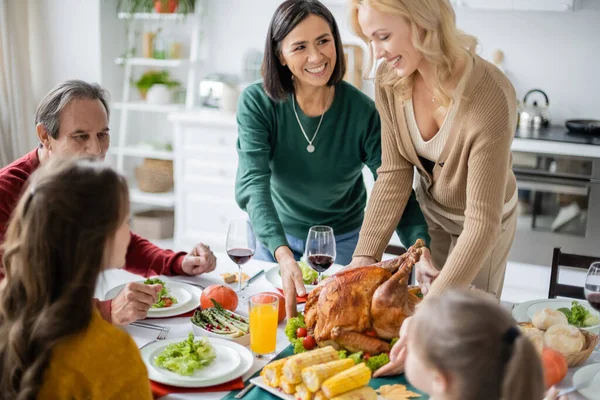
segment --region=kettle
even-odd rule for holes
[[[546,93],[539,89],[532,89],[526,93],[523,100],[523,104],[519,116],[519,129],[537,129],[550,127],[550,117],[547,111],[549,104],[549,99]],[[538,101],[533,101],[531,105],[527,104],[527,99],[529,95],[536,92],[541,93],[544,97],[546,104],[542,106],[538,105]]]

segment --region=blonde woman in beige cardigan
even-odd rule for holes
[[[473,285],[500,298],[508,254],[515,232],[517,191],[510,149],[516,123],[516,98],[514,89],[502,72],[475,54],[476,39],[457,29],[454,12],[448,0],[352,0],[351,16],[355,31],[367,42],[375,58],[381,60],[375,78],[376,102],[382,121],[382,164],[374,187],[351,266],[366,265],[380,259],[406,204],[416,171],[416,194],[428,223],[432,240],[430,249],[434,263],[440,271],[439,276],[428,276],[433,281],[428,294],[439,294],[449,287]]]

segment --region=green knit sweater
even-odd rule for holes
[[[275,102],[268,97],[261,82],[255,83],[245,89],[240,98],[237,112],[238,134],[237,150],[239,158],[236,182],[236,200],[239,206],[249,214],[257,238],[273,253],[279,246],[288,246],[285,234],[304,239],[312,225],[327,225],[332,227],[337,236],[361,228],[367,197],[362,174],[363,166],[367,165],[374,175],[381,162],[380,120],[373,101],[363,93],[343,80],[336,87],[333,103],[326,113],[314,142],[315,152],[307,152],[308,143],[298,124],[290,96],[287,101]],[[410,247],[418,237],[429,243],[427,226],[419,205],[413,193],[396,230],[403,244]],[[296,103],[296,111],[308,137],[312,138],[321,117],[307,117]]]

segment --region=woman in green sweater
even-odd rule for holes
[[[342,79],[345,73],[343,49],[337,25],[330,11],[318,1],[289,0],[282,3],[274,14],[268,31],[263,66],[263,82],[253,84],[244,90],[239,101],[237,116],[239,138],[237,146],[239,161],[236,183],[236,199],[240,207],[248,213],[259,242],[255,257],[280,263],[288,317],[296,315],[296,294],[304,296],[305,290],[297,260],[302,256],[308,231],[312,225],[327,225],[332,227],[336,236],[337,255],[336,262],[344,265],[350,262],[357,242],[367,197],[362,173],[366,164],[375,176],[381,161],[380,121],[373,100]],[[397,228],[402,244],[409,246],[419,238],[429,242],[426,223],[413,193]]]

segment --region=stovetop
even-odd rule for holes
[[[566,127],[558,126],[553,126],[544,129],[524,131],[517,129],[515,136],[515,138],[550,141],[578,144],[587,144],[600,146],[600,136],[570,132]]]

